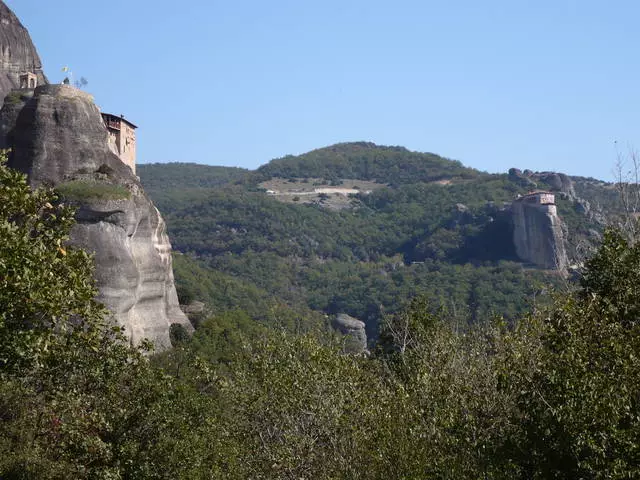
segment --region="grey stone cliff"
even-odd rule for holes
[[[565,246],[565,236],[561,219],[558,215],[555,204],[541,204],[529,201],[532,197],[526,196],[515,200],[512,205],[513,224],[514,226],[513,239],[518,257],[522,260],[536,265],[541,268],[565,271],[568,264]]]
[[[568,175],[557,172],[533,172],[529,170],[522,171],[516,168],[511,168],[508,173],[510,180],[532,189],[539,188],[549,188],[551,191],[558,192],[573,201],[576,197],[573,180]],[[541,182],[545,183],[546,187],[537,185]]]
[[[367,353],[367,337],[365,329],[365,323],[355,318],[340,312],[332,322],[335,329],[344,335],[348,341],[347,345],[349,353]]]
[[[7,133],[5,141],[12,149],[8,165],[27,174],[32,186],[46,184],[63,189],[72,185],[85,187],[81,196],[68,195],[69,200],[78,205],[77,224],[72,231],[71,242],[95,253],[96,279],[100,293],[98,299],[108,307],[133,343],[148,338],[160,349],[170,346],[169,331],[171,324],[177,323],[192,331],[191,324],[179,307],[172,270],[171,249],[163,219],[143,190],[136,176],[109,148],[107,131],[100,113],[91,96],[73,87],[60,85],[46,85],[37,88],[33,94],[23,96],[18,102],[8,97],[0,114],[0,131]],[[103,195],[94,194],[102,189]]]
[[[14,88],[19,87],[19,74],[26,72],[31,72],[37,75],[39,84],[46,84],[47,80],[42,69],[42,63],[27,30],[12,11],[0,0],[0,95],[2,99]]]

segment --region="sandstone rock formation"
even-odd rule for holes
[[[134,344],[147,337],[160,349],[170,346],[169,332],[171,324],[178,323],[191,330],[191,325],[179,307],[172,270],[171,249],[163,219],[143,190],[136,176],[108,147],[108,134],[99,111],[90,95],[67,85],[47,85],[36,88],[33,94],[25,95],[18,99],[8,97],[0,114],[0,132],[6,132],[6,142],[12,149],[8,165],[27,174],[32,185],[50,184],[60,190],[66,198],[78,206],[77,223],[72,232],[72,242],[95,253],[96,277],[100,293],[99,298],[112,312],[115,320],[126,329],[126,333]]]
[[[31,72],[37,75],[39,84],[46,84],[47,81],[42,69],[42,63],[27,30],[12,11],[0,0],[0,95],[2,99],[14,88],[19,87],[19,74],[26,72]]]
[[[185,313],[191,324],[197,327],[206,319],[208,314],[208,310],[205,303],[195,300],[186,305],[180,305],[181,310]]]
[[[365,329],[365,323],[355,318],[343,313],[339,313],[333,321],[334,328],[347,337],[347,349],[349,353],[367,353],[367,337]]]
[[[576,196],[573,182],[569,176],[563,173],[551,172],[540,172],[542,173],[533,174],[533,178],[543,182],[550,186],[552,191],[560,192],[566,195],[566,197],[573,200]]]
[[[567,265],[567,258],[565,246],[565,235],[563,229],[563,224],[557,213],[554,195],[549,193],[534,193],[520,198],[513,202],[512,207],[513,223],[514,227],[513,238],[517,255],[523,260],[542,268],[564,271]]]
[[[529,170],[522,171],[516,168],[512,168],[508,171],[509,179],[512,181],[528,188],[542,188],[539,183],[545,183],[544,187],[548,188],[552,191],[562,193],[567,198],[573,200],[576,196],[573,181],[568,175],[556,172],[533,172]]]

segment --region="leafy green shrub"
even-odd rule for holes
[[[120,200],[130,198],[131,194],[124,186],[111,184],[85,181],[70,181],[57,186],[56,191],[63,197],[70,200]]]
[[[189,339],[189,334],[183,325],[177,323],[173,323],[170,327],[170,336],[171,346],[175,347],[183,343]]]

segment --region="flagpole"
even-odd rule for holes
[[[73,82],[73,73],[68,66],[64,66],[62,69],[62,72],[67,74],[66,77],[66,78],[69,82],[70,86]],[[63,82],[64,84],[64,79]]]

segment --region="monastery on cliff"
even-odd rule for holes
[[[109,134],[109,145],[112,151],[117,154],[122,161],[131,168],[134,174],[136,173],[136,132],[137,126],[125,119],[122,115],[118,116],[107,113],[102,113],[102,117]]]
[[[107,113],[101,113],[106,128],[109,134],[109,147],[124,163],[130,167],[135,175],[136,170],[136,132],[137,126],[131,122],[125,119],[123,115],[118,116]],[[37,75],[32,72],[24,72],[19,77],[19,89],[35,89],[38,85]],[[70,83],[66,79],[65,84]]]

